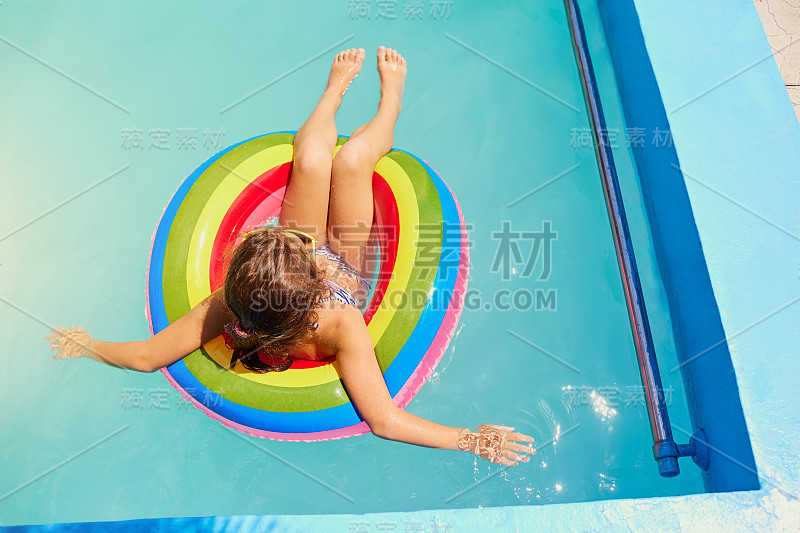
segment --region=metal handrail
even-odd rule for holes
[[[571,33],[584,93],[589,111],[600,170],[603,178],[603,188],[612,229],[637,355],[653,439],[653,452],[661,476],[674,477],[680,473],[677,457],[690,456],[705,471],[708,467],[708,452],[705,435],[701,428],[694,432],[688,445],[677,445],[674,441],[657,361],[630,234],[598,89],[577,0],[565,0]]]

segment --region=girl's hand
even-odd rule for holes
[[[55,359],[71,359],[89,355],[92,351],[92,346],[95,341],[83,327],[73,325],[71,328],[63,328],[57,327],[52,329],[52,333],[44,336],[51,342],[50,349],[58,352],[52,357]]]
[[[457,443],[457,449],[470,452],[492,462],[509,466],[517,466],[519,461],[528,462],[531,457],[519,453],[537,454],[533,446],[520,444],[511,441],[527,442],[531,443],[535,441],[532,437],[519,433],[511,433],[516,428],[505,426],[483,424],[476,427],[477,432],[470,432],[468,428],[464,428],[459,435]]]

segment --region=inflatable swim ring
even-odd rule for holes
[[[377,163],[373,176],[375,224],[389,230],[376,232],[380,266],[364,316],[386,384],[397,407],[405,408],[434,371],[453,335],[464,304],[469,260],[467,236],[461,208],[447,185],[425,161],[395,148]],[[255,137],[225,149],[208,159],[183,181],[165,209],[153,235],[146,283],[147,317],[154,335],[182,316],[224,283],[223,251],[233,245],[237,234],[277,218],[290,172],[295,132],[278,132]],[[239,364],[228,370],[231,354],[221,336],[161,371],[182,396],[209,416],[244,433],[269,439],[307,442],[361,435],[370,430],[349,400],[335,362],[295,361],[286,372],[253,373]],[[340,136],[336,150],[348,140]]]

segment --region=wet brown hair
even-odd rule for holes
[[[268,365],[258,357],[257,350],[262,348],[272,355],[288,358],[297,347],[312,338],[318,317],[315,308],[318,300],[329,294],[329,290],[320,278],[316,262],[308,247],[296,236],[275,226],[251,234],[229,254],[224,290],[226,304],[239,321],[240,328],[249,335],[242,337],[235,333],[231,335],[234,349],[230,369],[240,360],[247,369],[260,373],[286,370],[291,364],[291,360],[281,365]]]

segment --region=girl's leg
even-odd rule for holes
[[[333,161],[327,235],[331,248],[353,266],[363,272],[363,261],[367,242],[370,235],[373,213],[372,174],[379,159],[391,150],[393,142],[393,132],[400,110],[406,72],[406,63],[403,57],[394,50],[380,46],[377,53],[378,69],[381,80],[381,96],[378,110],[374,118],[356,130],[347,142],[341,147]]]
[[[296,134],[293,145],[294,151],[292,169],[277,224],[282,227],[298,229],[314,235],[319,245],[326,243],[326,226],[330,188],[333,151],[336,145],[337,133],[334,118],[344,94],[352,81],[359,73],[365,54],[364,49],[349,49],[338,53],[332,65],[326,89],[312,113]]]

